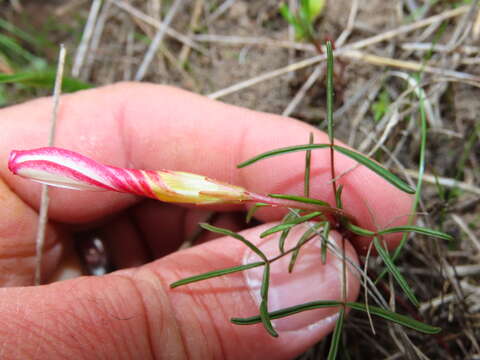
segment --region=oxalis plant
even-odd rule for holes
[[[336,145],[334,141],[333,110],[333,55],[331,43],[327,41],[327,119],[329,143],[315,144],[312,134],[307,144],[282,148],[263,153],[238,165],[242,168],[267,158],[293,152],[305,151],[304,196],[281,194],[258,194],[243,188],[214,180],[201,175],[176,171],[155,171],[120,168],[101,164],[80,154],[68,150],[52,147],[12,152],[9,161],[9,169],[15,174],[50,185],[81,190],[107,190],[132,193],[168,202],[201,204],[238,203],[253,203],[247,215],[248,222],[260,207],[279,207],[289,209],[281,223],[266,230],[261,234],[261,238],[280,232],[278,243],[279,254],[272,258],[267,257],[258,247],[238,233],[204,223],[199,225],[206,230],[228,236],[242,242],[259,257],[259,261],[224,269],[220,269],[179,280],[171,284],[172,288],[263,266],[263,276],[260,291],[261,299],[258,315],[246,318],[231,318],[232,324],[243,325],[262,323],[266,331],[274,337],[280,336],[272,324],[272,320],[319,308],[338,308],[339,313],[331,342],[328,358],[333,360],[337,354],[347,308],[382,318],[426,334],[437,334],[441,328],[431,326],[404,315],[391,311],[376,289],[374,281],[345,255],[345,238],[356,235],[372,238],[373,246],[385,264],[385,270],[378,276],[377,281],[388,272],[397,282],[407,297],[415,306],[419,305],[417,298],[394,262],[404,245],[408,235],[412,232],[446,240],[452,240],[450,235],[432,229],[411,225],[393,227],[372,231],[359,227],[355,219],[342,205],[342,186],[336,184],[334,153],[339,152],[371,170],[402,191],[415,195],[413,214],[418,203],[421,189],[421,176],[415,190],[398,177],[367,157],[343,146]],[[321,262],[326,263],[327,247],[342,260],[342,301],[313,301],[274,311],[269,311],[269,289],[271,264],[285,257],[291,258],[285,271],[292,272],[302,247],[312,241],[319,241]],[[311,152],[317,149],[330,149],[331,182],[336,201],[332,204],[309,196]],[[381,306],[376,306],[365,303],[347,301],[346,281],[348,265],[355,268],[365,280],[366,298],[371,297]],[[422,139],[420,151],[420,173],[423,173],[425,151],[426,123],[422,94],[420,100],[420,115]],[[383,236],[392,233],[404,233],[403,240],[392,255],[383,244]],[[291,228],[302,226],[306,228],[293,247],[285,248],[285,241]],[[343,236],[339,247],[329,240],[330,232],[335,230]]]

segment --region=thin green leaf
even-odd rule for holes
[[[364,303],[352,302],[348,302],[346,305],[351,308],[357,310],[365,312],[369,311],[373,315],[381,317],[387,320],[392,321],[401,325],[415,330],[427,334],[436,334],[440,332],[441,328],[432,326],[421,322],[409,317],[396,313],[392,311],[380,308],[375,306],[369,305],[368,310]]]
[[[418,177],[415,192],[415,198],[412,205],[411,214],[415,214],[421,199],[421,193],[425,168],[426,151],[427,131],[427,124],[424,101],[425,97],[425,91],[420,86],[419,80],[412,77],[410,78],[415,82],[415,86],[419,91],[414,91],[419,99],[420,119],[420,143],[419,160]],[[398,258],[408,239],[408,234],[404,233],[399,244],[394,251],[392,257],[392,261],[394,261]],[[375,281],[376,284],[386,273],[386,269],[380,273],[380,274]],[[408,221],[409,226],[413,223],[415,216],[410,215]]]
[[[343,203],[341,198],[343,189],[343,185],[341,184],[340,184],[335,195],[336,203],[337,208],[342,209],[343,209]]]
[[[409,225],[411,226],[405,225],[407,226],[402,226],[394,227],[378,231],[378,234],[381,235],[400,232],[413,232],[424,235],[438,238],[450,241],[453,241],[454,239],[452,236],[443,232],[432,229],[417,226]]]
[[[260,203],[255,203],[248,211],[246,217],[246,223],[249,223],[255,214],[258,209],[262,207],[269,206],[269,204],[258,202]]]
[[[200,281],[215,277],[221,276],[237,272],[242,271],[261,266],[265,264],[262,260],[261,262],[257,262],[244,265],[237,266],[229,268],[212,271],[190,277],[182,279],[171,284],[170,283],[170,287],[173,288]]]
[[[299,196],[295,195],[281,194],[269,194],[268,196],[272,197],[273,198],[277,198],[291,200],[300,202],[305,203],[317,205],[321,206],[330,207],[331,205],[327,202],[320,200],[312,198]]]
[[[260,305],[260,314],[261,320],[264,326],[264,327],[270,335],[274,337],[278,337],[278,333],[274,329],[269,316],[268,310],[266,306],[266,301],[262,300],[261,304]]]
[[[312,213],[299,217],[297,217],[293,219],[287,223],[283,223],[275,226],[267,230],[260,234],[261,239],[262,238],[277,232],[282,231],[286,229],[289,229],[299,224],[310,220],[322,214],[321,212],[312,212]]]
[[[270,263],[267,262],[265,265],[262,280],[261,288],[260,293],[262,301],[263,300],[268,300],[269,283],[270,279]]]
[[[56,74],[55,71],[43,71],[41,72],[21,72],[13,74],[0,74],[0,83],[20,83],[33,86],[47,88],[53,88]],[[90,88],[92,88],[92,85],[70,77],[64,77],[62,80],[62,90],[65,92],[73,92]]]
[[[267,331],[270,335],[274,337],[278,337],[278,334],[273,327],[268,310],[268,295],[270,275],[270,265],[267,261],[265,264],[263,276],[262,280],[261,293],[261,298],[262,300],[259,309],[261,319],[264,326]]]
[[[288,268],[288,272],[290,273],[292,272],[299,254],[301,248],[305,243],[306,242],[314,236],[316,235],[316,232],[319,227],[322,226],[322,222],[317,224],[305,231],[298,241],[294,251],[292,253],[290,262]]]
[[[28,42],[32,45],[40,46],[41,42],[36,38],[25,32],[16,26],[9,22],[3,19],[0,19],[0,28],[10,32],[11,33],[24,41]]]
[[[289,316],[298,313],[305,311],[317,309],[321,308],[336,307],[341,306],[343,303],[339,301],[314,301],[282,309],[275,311],[269,313],[271,319],[277,319]],[[255,324],[261,322],[260,315],[244,318],[232,318],[231,322],[238,325],[248,325]]]
[[[310,183],[311,163],[311,150],[306,150],[305,163],[304,184],[304,194],[305,198],[308,198],[310,193]],[[313,144],[314,140],[314,137],[312,131],[309,135],[309,144]]]
[[[364,229],[349,222],[346,225],[347,229],[353,233],[357,235],[368,237],[376,235],[376,233],[366,229]]]
[[[344,321],[345,310],[344,307],[341,307],[339,313],[339,314],[333,334],[327,359],[330,360],[335,360],[337,356],[339,345],[343,327]]]
[[[384,262],[386,266],[397,282],[405,293],[406,295],[413,304],[418,307],[419,303],[417,299],[412,290],[403,276],[393,262],[390,257],[389,253],[383,247],[378,238],[379,237],[374,237],[373,242],[374,240],[374,245],[378,253]]]
[[[334,140],[333,115],[333,98],[334,94],[333,81],[333,74],[334,70],[333,59],[333,53],[331,41],[327,41],[326,45],[327,55],[327,131],[329,138],[330,144],[333,144]]]
[[[326,262],[327,250],[327,242],[329,238],[330,228],[330,222],[326,221],[328,222],[324,222],[324,223],[321,245],[321,258],[322,264],[325,264]]]
[[[359,163],[365,166],[376,173],[390,183],[401,190],[405,192],[413,195],[416,191],[407,184],[402,180],[392,173],[374,161],[363,155],[359,153],[338,145],[333,145],[333,149],[353,159]]]
[[[395,175],[377,163],[365,156],[361,154],[346,148],[337,145],[333,145],[333,149],[355,160],[381,176],[390,183],[403,191],[412,194],[416,191]],[[237,165],[237,168],[242,168],[264,159],[289,153],[308,150],[329,148],[331,144],[307,144],[303,145],[299,145],[281,148],[266,152],[258,155],[248,160]]]
[[[0,35],[0,50],[4,49],[20,57],[29,62],[33,62],[38,59],[39,59],[28,51],[23,48],[16,40],[8,36],[1,34]]]
[[[203,228],[209,231],[216,233],[222,234],[228,236],[230,236],[242,242],[260,257],[264,262],[268,262],[268,260],[264,253],[259,249],[252,243],[239,234],[227,229],[218,227],[205,223],[200,223],[199,225]]]
[[[299,24],[302,28],[304,37],[309,41],[314,41],[314,32],[311,19],[309,12],[309,7],[307,2],[303,1],[301,1],[300,5],[298,8],[298,16],[297,16]]]
[[[375,306],[369,305],[368,310],[372,315],[378,316],[401,325],[426,334],[434,334],[439,333],[441,329],[421,322],[406,316],[398,314],[389,310],[386,310]],[[278,319],[306,311],[322,308],[337,307],[343,306],[343,303],[339,301],[314,301],[274,311],[269,314],[271,319]],[[260,315],[244,318],[232,318],[231,322],[238,325],[247,325],[256,324],[261,322]],[[359,311],[368,312],[365,304],[354,302],[346,302],[346,306]]]
[[[290,228],[286,228],[288,229],[283,230],[280,236],[279,241],[279,249],[282,254],[285,252],[285,247],[284,249],[286,239],[290,231]],[[284,217],[282,221],[282,223],[286,223],[291,221],[297,217],[298,216],[300,216],[300,211],[296,209],[292,209],[291,212],[287,213]]]
[[[307,144],[303,145],[299,145],[281,148],[266,152],[258,155],[252,158],[237,165],[237,168],[242,168],[261,160],[275,156],[281,155],[294,152],[309,150],[317,149],[321,149],[330,147],[330,144]]]

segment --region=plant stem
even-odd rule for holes
[[[350,214],[347,213],[343,210],[338,208],[305,203],[292,200],[276,198],[249,192],[249,198],[247,201],[264,203],[276,207],[288,208],[292,208],[309,211],[319,211],[323,213],[328,217],[332,218],[333,222],[336,223],[342,218],[346,218],[353,223],[357,223],[355,218]]]

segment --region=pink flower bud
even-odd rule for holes
[[[8,167],[13,173],[28,179],[54,186],[80,190],[108,190],[145,196],[163,201],[170,202],[204,204],[241,202],[251,200],[250,194],[243,188],[214,180],[207,177],[186,172],[164,170],[160,171],[141,170],[120,168],[101,164],[75,152],[55,147],[47,147],[23,151],[12,151],[9,160]]]

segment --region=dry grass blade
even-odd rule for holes
[[[169,26],[178,10],[180,10],[183,0],[175,0],[171,6],[166,16],[164,21],[152,40],[147,52],[145,54],[144,58],[139,67],[135,76],[135,81],[141,81],[144,77],[158,49]]]
[[[154,18],[143,13],[123,0],[112,0],[115,5],[129,13],[133,16],[138,18],[148,24],[160,30],[163,27],[162,23]],[[194,49],[204,54],[208,54],[206,50],[197,44],[188,37],[167,26],[165,32],[170,36],[182,43],[189,46]]]
[[[41,195],[39,217],[36,240],[35,276],[34,277],[34,281],[35,285],[40,285],[42,281],[42,270],[43,250],[45,239],[46,226],[48,221],[48,208],[49,204],[48,185],[42,185],[42,191]],[[53,105],[48,143],[49,146],[53,146],[54,142],[56,127],[56,122],[58,111],[64,67],[65,64],[66,50],[63,44],[60,47],[55,85],[53,97]]]
[[[91,5],[88,18],[82,35],[82,39],[78,47],[72,69],[72,76],[77,77],[79,76],[82,67],[85,60],[88,48],[93,32],[95,25],[96,20],[102,4],[102,0],[94,0]]]

